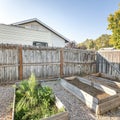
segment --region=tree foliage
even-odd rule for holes
[[[75,41],[71,41],[67,43],[65,47],[66,48],[77,48],[77,45]]]
[[[94,41],[91,39],[87,39],[83,42],[78,44],[79,49],[80,48],[93,49],[94,47]]]
[[[102,35],[98,38],[95,40],[96,48],[97,49],[108,47],[109,47],[113,46],[110,44],[110,35],[104,34]]]
[[[114,47],[120,49],[120,7],[114,14],[110,14],[108,18],[109,25],[108,23],[108,29],[112,31],[111,40],[110,38],[110,43],[114,45]]]
[[[95,40],[91,39],[87,39],[83,42],[78,44],[79,47],[84,46],[88,49],[94,49],[95,50],[96,49],[97,50],[101,48],[110,47],[112,47],[112,44],[110,42],[110,35],[104,34],[102,35],[96,39]]]

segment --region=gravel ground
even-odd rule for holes
[[[0,86],[0,120],[11,120],[12,118],[12,108],[13,102],[14,90],[12,86]]]
[[[88,108],[87,108],[85,104],[78,99],[73,95],[67,91],[60,85],[58,81],[53,81],[51,82],[45,82],[42,84],[46,84],[51,87],[54,91],[54,92],[61,101],[64,104],[68,111],[69,112],[70,120],[120,120],[120,107],[117,109],[110,111],[105,114],[101,116],[97,116]],[[0,120],[11,120],[12,112],[11,114],[12,109],[13,95],[14,91],[13,93],[13,87],[11,86],[0,86]]]
[[[51,87],[54,91],[54,92],[61,101],[65,106],[69,112],[70,114],[70,120],[120,120],[120,107],[116,109],[110,111],[103,115],[97,116],[88,108],[86,106],[83,102],[78,99],[73,95],[64,89],[59,83],[60,82],[47,82],[42,84],[46,84]]]

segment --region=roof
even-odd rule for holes
[[[10,24],[13,25],[20,25],[31,22],[38,22],[38,23],[46,28],[60,37],[66,41],[64,42],[69,42],[70,40],[59,33],[44,23],[38,19],[37,18],[34,18],[30,19],[18,22]]]

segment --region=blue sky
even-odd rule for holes
[[[0,23],[4,23],[7,24],[16,22],[32,18],[37,18],[39,19],[46,24],[66,37],[71,40],[75,40],[78,44],[79,43],[87,39],[95,39],[99,37],[100,35],[105,34],[110,34],[110,31],[107,30],[107,24],[108,26],[107,18],[111,12],[112,13],[113,13],[119,8],[118,5],[120,2],[120,0],[0,0]]]

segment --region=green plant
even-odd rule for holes
[[[15,112],[15,120],[38,120],[38,119],[47,117],[52,115],[53,114],[60,112],[55,105],[55,97],[51,88],[47,86],[42,87],[41,85],[38,85],[35,79],[35,75],[34,77],[33,73],[29,79],[30,80],[26,80],[22,81],[18,87],[16,87],[16,95]]]

